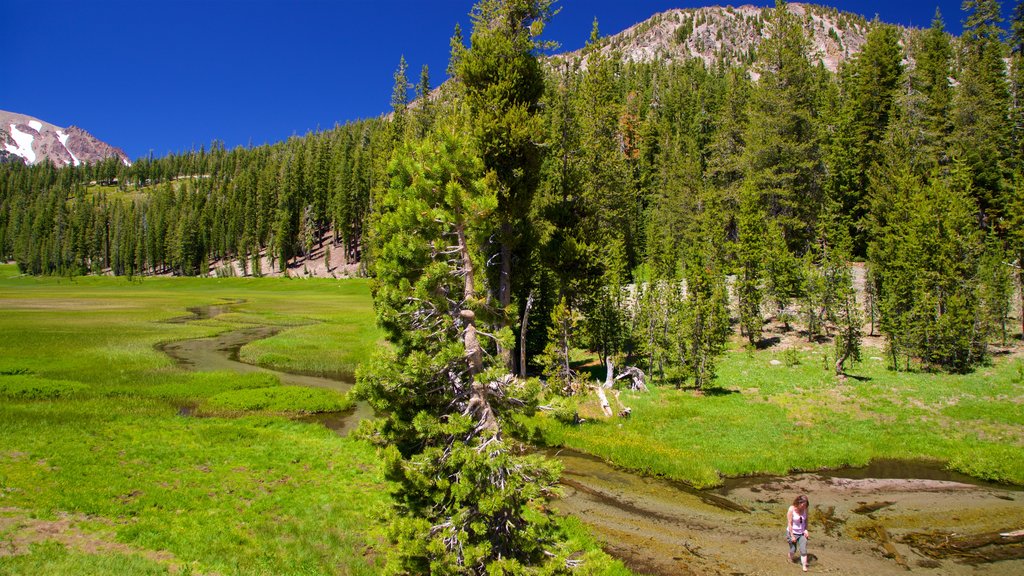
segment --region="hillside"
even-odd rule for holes
[[[699,58],[709,67],[721,61],[727,64],[752,64],[762,40],[771,36],[765,25],[769,8],[746,5],[737,8],[717,6],[671,10],[660,13],[623,31],[601,39],[598,44],[598,51],[609,56],[617,52],[623,60],[631,62],[668,62]],[[790,3],[787,9],[801,18],[809,41],[812,62],[823,64],[829,71],[836,72],[841,63],[862,50],[870,24],[862,16],[819,5]],[[581,56],[583,51],[575,51],[559,57]]]
[[[58,167],[70,165],[77,166],[83,163],[94,163],[113,156],[119,157],[126,166],[131,163],[124,151],[102,141],[83,129],[73,126],[63,128],[27,115],[0,110],[0,142],[3,146],[0,150],[0,162],[20,162],[30,165],[48,160]]]

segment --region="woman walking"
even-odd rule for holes
[[[807,542],[808,533],[807,525],[808,498],[804,495],[798,495],[786,513],[787,525],[786,531],[789,548],[789,560],[793,563],[795,553],[799,550],[801,564],[804,572],[808,571]]]

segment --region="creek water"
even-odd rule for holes
[[[606,550],[639,574],[668,575],[768,575],[800,572],[799,565],[788,562],[784,532],[786,507],[797,494],[807,494],[811,501],[809,550],[811,572],[851,575],[901,574],[910,571],[939,575],[1024,575],[1024,522],[1024,492],[1015,488],[988,484],[945,470],[934,462],[880,461],[867,468],[798,474],[782,477],[756,477],[727,480],[720,489],[698,490],[678,482],[644,476],[618,468],[591,456],[569,450],[547,449],[545,453],[563,464],[562,496],[550,504],[557,512],[577,516],[590,528]],[[247,343],[279,333],[280,327],[252,326],[206,338],[168,343],[158,347],[186,369],[271,373],[284,383],[349,391],[351,380],[296,374],[263,368],[239,361],[239,350]],[[372,410],[362,402],[346,413],[307,417],[345,436],[361,419],[372,417]],[[193,315],[175,321],[210,318],[230,309],[229,304],[189,309]]]

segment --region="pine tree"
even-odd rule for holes
[[[778,0],[770,18],[771,36],[762,43],[758,68],[761,76],[752,96],[746,151],[747,174],[761,194],[763,202],[770,216],[778,221],[783,231],[783,236],[791,249],[801,250],[810,238],[821,196],[821,163],[814,96],[814,77],[808,54],[809,44],[802,25],[783,0]]]
[[[924,113],[925,117],[926,143],[931,150],[931,155],[939,163],[946,164],[948,160],[948,139],[952,131],[951,115],[953,94],[949,79],[952,75],[952,50],[949,37],[945,30],[941,14],[937,8],[931,26],[924,34],[921,48],[918,54],[916,66],[911,80],[915,86],[925,97]]]
[[[868,174],[880,160],[881,146],[890,122],[896,112],[896,97],[903,73],[901,61],[903,57],[895,27],[882,24],[876,19],[872,24],[862,51],[844,67],[841,77],[841,103],[834,116],[835,128],[827,148],[827,158],[829,166],[828,192],[840,205],[840,210],[832,218],[842,217],[835,224],[846,227],[854,241],[854,252],[861,255],[866,254],[866,240],[862,233],[867,206]]]
[[[936,367],[955,372],[967,372],[986,358],[988,333],[984,326],[978,293],[979,284],[978,269],[983,246],[976,218],[978,208],[972,196],[969,169],[959,164],[949,178],[934,178],[931,185],[917,190],[912,202],[916,209],[911,218],[907,250],[915,258],[914,301],[910,313],[911,331],[917,354],[928,368]]]
[[[552,311],[550,325],[548,329],[548,344],[544,352],[544,375],[550,387],[565,395],[574,395],[577,391],[577,378],[571,364],[570,356],[575,332],[579,320],[578,315],[569,306],[564,296]]]
[[[729,333],[729,319],[724,275],[708,259],[697,251],[687,267],[687,304],[685,314],[686,323],[684,327],[687,343],[688,367],[694,379],[694,385],[697,390],[704,390],[712,384],[716,376],[717,359],[724,351]]]
[[[762,303],[763,299],[763,280],[766,255],[765,248],[766,238],[765,215],[755,191],[747,186],[741,192],[738,226],[739,241],[736,250],[738,268],[736,286],[739,303],[740,326],[750,345],[755,346],[761,342],[763,323]]]
[[[986,222],[985,226],[1001,228],[1005,225],[1001,221],[1006,215],[1007,152],[1011,149],[1010,126],[1006,118],[1010,111],[1010,98],[1004,60],[1005,47],[1001,40],[1002,30],[999,3],[995,0],[965,0],[963,6],[968,15],[965,24],[964,40],[966,52],[955,100],[954,129],[957,154],[966,161],[972,175],[972,189]]]
[[[433,123],[435,114],[434,104],[431,100],[430,77],[428,68],[425,64],[421,70],[420,80],[416,89],[416,100],[417,106],[414,114],[415,130],[415,134],[416,138],[423,138],[429,131]]]
[[[408,93],[410,87],[410,83],[408,79],[408,65],[403,55],[402,55],[398,66],[393,76],[394,81],[391,100],[392,114],[391,128],[395,141],[400,141],[405,134],[409,100]]]
[[[484,176],[484,166],[465,134],[464,126],[446,126],[420,143],[401,147],[392,163],[392,183],[382,202],[376,236],[383,240],[376,261],[375,301],[379,320],[394,345],[358,374],[357,394],[370,402],[382,417],[364,424],[364,435],[384,447],[385,473],[396,484],[389,535],[395,542],[389,568],[397,573],[434,574],[521,574],[541,569],[557,574],[567,559],[540,504],[558,479],[556,467],[538,455],[523,455],[505,435],[513,413],[534,409],[537,390],[510,375],[495,361],[493,338],[511,340],[509,329],[497,329],[495,310],[488,305],[487,242],[497,226],[497,183],[492,175]]]
[[[776,311],[775,317],[777,321],[783,322],[785,330],[789,331],[792,320],[790,309],[792,301],[802,296],[801,260],[793,255],[787,246],[780,226],[769,220],[767,225],[764,267],[765,291],[766,295],[775,303]]]
[[[531,208],[538,181],[543,136],[538,105],[544,89],[544,75],[536,54],[543,45],[538,38],[552,14],[552,0],[480,0],[472,14],[474,24],[469,48],[454,54],[456,75],[472,115],[473,134],[487,170],[495,173],[498,199],[497,257],[500,263],[494,293],[504,315],[512,315],[511,305],[513,293],[530,275],[526,274],[513,275],[513,261],[517,255],[520,262],[529,261],[529,244],[526,240],[532,235]],[[511,351],[503,348],[499,351],[509,366],[513,363]]]

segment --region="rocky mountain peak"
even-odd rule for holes
[[[26,115],[0,110],[0,162],[20,162],[31,165],[48,160],[58,167],[98,162],[110,157],[117,157],[126,165],[131,163],[124,151],[101,141],[83,129],[73,126],[63,128]]]
[[[740,7],[722,6],[671,10],[660,13],[617,34],[603,38],[595,49],[606,55],[619,54],[625,61],[642,62],[669,62],[700,58],[710,67],[721,61],[727,64],[753,63],[761,41],[769,37],[768,24],[770,8],[745,5]],[[863,48],[869,28],[869,22],[862,16],[819,5],[796,3],[789,3],[786,8],[801,19],[810,42],[811,62],[819,62],[834,73],[842,62],[855,55]],[[586,49],[565,55],[566,57],[585,56]]]

